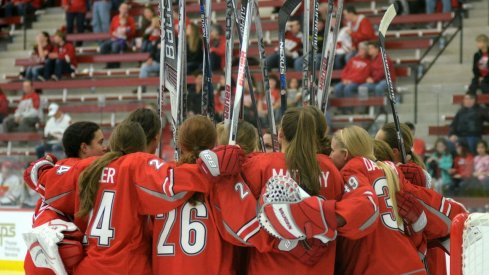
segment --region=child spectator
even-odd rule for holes
[[[450,130],[449,135],[450,139],[454,144],[458,141],[463,141],[467,143],[471,152],[476,153],[476,146],[482,135],[482,131],[484,122],[489,122],[489,111],[477,104],[475,95],[469,92],[467,92],[464,97],[461,109],[456,113],[455,117],[450,126]]]
[[[53,52],[53,46],[51,42],[49,34],[46,32],[42,32],[36,36],[36,44],[33,48],[33,51],[31,57],[39,63],[39,65],[35,65],[27,67],[25,71],[25,78],[28,80],[34,81],[38,80],[38,77],[42,75],[42,71],[45,65],[48,58],[49,53]]]
[[[472,94],[476,94],[477,90],[481,89],[482,93],[488,94],[489,92],[489,38],[486,34],[482,34],[477,36],[476,43],[478,50],[474,55],[472,68],[473,76],[469,89]]]
[[[141,51],[151,53],[153,49],[161,40],[160,24],[159,23],[160,19],[157,17],[153,17],[151,21],[151,24],[145,29],[143,37],[142,47]]]
[[[20,203],[21,196],[23,192],[23,184],[19,176],[15,174],[13,163],[9,161],[4,161],[1,163],[0,176],[0,206],[18,206]]]
[[[334,91],[336,97],[352,97],[353,95],[358,93],[358,88],[360,84],[365,83],[371,72],[371,62],[367,54],[367,47],[365,43],[361,43],[359,46],[359,50],[357,55],[349,60],[346,65],[341,74],[341,82],[336,85]]]
[[[39,121],[39,117],[40,97],[35,91],[32,85],[32,81],[27,80],[23,82],[23,88],[24,94],[21,99],[13,115],[9,115],[3,122],[4,132],[12,132],[16,131],[21,132],[31,132],[35,131],[36,125]]]
[[[371,60],[371,69],[370,74],[365,83],[359,86],[368,88],[368,91],[376,96],[384,96],[387,89],[387,82],[385,78],[384,66],[380,52],[379,43],[377,42],[368,42],[368,54]],[[396,76],[394,66],[394,64],[391,59],[387,57],[391,78],[394,83],[396,80]]]
[[[455,157],[453,167],[450,171],[452,178],[453,182],[449,189],[451,194],[458,195],[460,187],[464,185],[464,182],[469,180],[472,176],[474,168],[474,157],[470,152],[466,143],[462,142],[458,142],[456,146],[456,151],[457,153]]]
[[[301,88],[299,84],[299,80],[296,78],[291,78],[288,80],[287,93],[287,102],[289,107],[298,107],[302,106],[302,105],[301,98],[302,100]]]
[[[363,15],[359,15],[356,10],[354,6],[348,6],[343,12],[344,17],[347,23],[347,32],[351,37],[352,41],[352,45],[353,51],[346,56],[346,61],[353,57],[358,49],[360,43],[364,41],[375,40],[376,36],[372,25],[368,19]]]
[[[474,174],[473,174],[483,185],[484,186],[489,187],[489,159],[488,144],[483,140],[482,140],[478,142],[477,147],[477,155],[474,160]]]
[[[187,42],[187,74],[192,74],[197,71],[202,71],[203,51],[202,37],[201,37],[198,26],[193,23],[189,23],[186,28]]]
[[[219,25],[213,24],[210,33],[210,56],[211,68],[213,71],[217,70],[221,70],[224,68],[225,64],[226,40],[222,27]]]
[[[85,15],[87,8],[86,3],[88,2],[85,0],[62,0],[62,6],[66,13],[66,30],[68,34],[74,33],[74,24],[76,20],[76,29],[79,34],[84,32]],[[77,42],[77,46],[81,46],[81,41]]]
[[[36,152],[38,159],[44,156],[46,152],[52,152],[58,159],[62,159],[64,156],[62,144],[62,140],[63,134],[66,129],[71,123],[71,118],[68,114],[64,114],[60,109],[58,104],[54,103],[50,103],[48,110],[48,116],[50,117],[46,123],[44,130],[44,143],[36,147]]]
[[[115,53],[120,53],[126,50],[128,46],[128,42],[132,39],[135,34],[136,28],[134,19],[129,15],[129,7],[126,3],[122,3],[119,7],[119,15],[113,17],[110,27],[111,40],[105,41],[100,47],[100,51],[102,54]],[[119,62],[107,63],[107,68],[119,68],[120,64]]]
[[[412,151],[417,155],[423,160],[424,160],[426,152],[426,144],[424,140],[415,136],[415,126],[414,124],[410,122],[406,122],[405,124],[409,127],[411,131],[414,138],[413,142],[413,146]]]
[[[70,75],[76,70],[77,64],[75,48],[72,44],[66,41],[66,37],[64,33],[60,32],[56,32],[54,36],[54,41],[55,47],[53,52],[48,55],[49,59],[46,61],[46,65],[44,67],[44,79],[48,79],[51,78],[55,80],[61,79],[63,75]]]
[[[301,24],[299,20],[297,18],[291,19],[288,23],[288,29],[285,34],[285,50],[286,66],[291,68],[294,64],[294,61],[300,56],[302,55],[301,48],[302,50],[302,41]],[[280,62],[279,48],[277,47],[275,53],[267,57],[268,69],[279,68]]]
[[[0,87],[0,123],[2,123],[5,117],[6,118],[8,116],[9,108],[9,103],[7,97],[4,93],[2,89]]]
[[[446,139],[440,138],[435,141],[435,151],[428,159],[426,163],[428,170],[430,174],[434,180],[435,184],[435,189],[440,193],[445,190],[451,185],[452,181],[451,177],[449,172],[453,165],[453,158],[449,152]]]

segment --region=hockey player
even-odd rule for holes
[[[48,172],[45,178],[37,180],[37,168],[43,163],[50,162],[46,160],[39,162],[34,162],[38,165],[32,165],[27,168],[24,173],[24,180],[29,187],[35,190],[42,196],[38,202],[35,209],[33,219],[33,229],[56,219],[63,220],[67,222],[72,221],[72,217],[68,217],[49,207],[44,200],[44,182],[48,177],[51,184],[57,185],[62,178],[58,176],[60,171],[67,169],[74,165],[81,159],[93,156],[99,156],[104,154],[106,149],[103,144],[104,137],[102,132],[97,124],[90,122],[76,122],[68,127],[64,132],[62,141],[64,150],[67,158],[56,162],[56,166],[52,169],[50,164],[43,168]],[[34,265],[30,254],[28,251],[24,263],[24,269],[27,274],[54,274],[53,271],[47,268],[39,268]],[[66,266],[67,271],[71,271],[71,266]],[[64,235],[70,235],[67,231]],[[54,161],[50,156],[49,160]]]
[[[332,150],[331,157],[336,166],[340,169],[342,175],[352,189],[361,184],[371,185],[378,197],[380,217],[376,222],[378,226],[374,232],[359,240],[351,240],[344,238],[338,238],[338,251],[343,257],[337,257],[335,273],[343,274],[426,274],[424,267],[416,251],[409,238],[402,233],[404,226],[399,216],[395,194],[399,189],[399,179],[393,164],[380,161],[376,161],[373,150],[373,141],[365,130],[357,126],[352,126],[335,132],[332,141]]]
[[[336,233],[354,239],[363,237],[373,231],[376,224],[369,221],[376,220],[378,216],[376,198],[371,187],[365,184],[358,185],[353,188],[347,184],[343,185],[343,179],[329,157],[317,154],[319,150],[315,118],[311,111],[304,108],[291,108],[283,115],[279,136],[282,152],[252,155],[246,161],[242,169],[242,174],[253,195],[258,199],[263,188],[270,178],[277,175],[293,177],[308,194],[312,196],[320,196],[326,200],[322,200],[321,221],[326,221],[327,227],[320,229],[322,235],[330,240],[336,238]],[[307,241],[283,243],[282,252],[262,253],[255,249],[251,250],[248,268],[249,274],[283,274],[287,273],[302,274],[333,274],[336,245],[336,241],[331,241],[326,245],[309,255],[305,253],[302,257],[294,254],[294,245],[301,246],[316,245],[317,240],[313,239],[313,234],[306,233]],[[307,223],[302,230],[309,231]],[[312,197],[314,201],[318,201],[317,197]]]

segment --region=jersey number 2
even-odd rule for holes
[[[192,213],[195,212],[195,218],[208,218],[208,211],[205,205],[206,204],[198,203],[194,205],[188,202],[181,207],[180,216],[180,245],[184,253],[188,255],[195,255],[201,253],[205,246],[207,231],[205,225],[200,221],[192,219]],[[168,237],[173,228],[176,218],[177,210],[175,209],[166,214],[166,220],[163,228],[160,234],[157,246],[157,252],[159,256],[170,256],[175,255],[175,245],[167,242]],[[157,218],[161,217],[159,214]]]

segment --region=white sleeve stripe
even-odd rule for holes
[[[450,203],[448,203],[448,208],[446,212],[446,216],[450,217],[448,216],[450,216],[451,208],[452,207]]]
[[[170,196],[172,197],[174,196],[173,185],[174,187],[173,177],[174,177],[173,173],[173,169],[171,169],[169,170],[170,176],[169,174],[170,178],[170,184],[169,188]]]
[[[36,188],[38,187],[38,170],[44,166],[44,165],[48,165],[52,167],[53,165],[50,161],[46,160],[44,160],[37,162],[32,168],[30,174],[30,178]]]
[[[255,217],[251,220],[238,230],[237,234],[240,235],[246,230],[253,225],[257,225],[258,223],[258,221],[256,217]]]
[[[445,198],[443,196],[442,199],[441,205],[439,210],[441,213],[445,213],[443,211],[445,202]]]
[[[260,231],[260,226],[257,226],[254,230],[244,237],[244,241],[246,242],[257,233],[258,233],[259,229]]]

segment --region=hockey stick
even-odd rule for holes
[[[333,8],[334,0],[328,0],[327,16],[326,19],[324,31],[322,52],[320,68],[319,73],[319,78],[317,86],[317,107],[321,108],[323,100],[326,78],[327,74],[328,54],[328,41],[331,27],[331,23],[333,12]]]
[[[310,56],[311,52],[310,43],[311,39],[310,38],[310,0],[304,0],[303,28],[303,61],[302,90],[302,94],[304,99],[306,94],[309,95],[310,93],[310,89],[308,81],[311,81],[309,76],[311,72],[309,70],[310,66],[309,61],[310,63]]]
[[[333,31],[333,39],[327,45],[327,55],[328,63],[326,71],[326,79],[324,84],[325,86],[325,92],[324,92],[321,104],[321,110],[326,114],[329,95],[330,86],[332,77],[333,67],[335,58],[336,48],[337,39],[341,23],[341,19],[343,7],[343,0],[338,0],[338,7],[336,13],[336,22],[335,27]]]
[[[269,124],[269,128],[272,141],[273,151],[278,153],[279,149],[278,136],[275,120],[272,104],[271,94],[270,87],[268,71],[268,64],[266,58],[265,49],[263,39],[263,34],[260,16],[259,11],[259,7],[255,1],[255,12],[256,10],[255,19],[255,23],[258,40],[259,53],[260,65],[262,73],[263,78],[264,90],[264,94],[266,99],[267,105],[267,109]]]
[[[247,58],[245,61],[245,71],[249,89],[250,95],[252,102],[253,111],[256,115],[256,124],[258,129],[263,129],[260,118],[259,119],[256,98],[254,92],[253,86],[253,82],[251,76],[252,76],[248,65]],[[247,13],[247,7],[248,0],[243,0],[242,2],[241,17],[243,17],[243,15],[246,20]],[[258,139],[259,137],[259,145],[261,150],[265,152],[265,147],[263,137],[259,132]],[[238,35],[239,41],[242,48],[244,34],[240,31],[238,31]],[[240,30],[244,30],[244,25],[241,25],[238,19],[237,19],[239,15],[235,14],[235,18]],[[234,7],[236,6],[233,0],[233,2]],[[246,9],[243,9],[245,5]],[[237,8],[234,8],[235,12]],[[241,110],[243,107],[241,104]],[[239,118],[242,119],[242,117]],[[251,25],[251,20],[250,23]]]
[[[287,89],[286,74],[286,67],[285,44],[285,34],[286,24],[291,14],[294,10],[301,2],[301,0],[286,0],[282,7],[280,8],[279,12],[278,21],[279,51],[279,55],[280,59],[279,63],[280,77],[281,101],[281,113],[283,114],[287,108],[287,94],[286,87]]]
[[[244,81],[245,70],[247,58],[247,54],[249,38],[249,34],[251,26],[251,19],[253,15],[253,4],[251,0],[247,3],[245,20],[243,28],[243,34],[241,46],[239,65],[238,71],[236,92],[233,106],[233,110],[231,123],[231,127],[229,135],[229,140],[228,144],[232,145],[236,145],[237,133],[238,122],[240,113],[241,103],[243,95]]]
[[[391,77],[387,57],[385,46],[385,36],[388,28],[390,24],[400,10],[400,6],[396,3],[390,5],[381,20],[379,27],[379,38],[381,55],[384,67],[385,78],[386,78],[388,88],[387,97],[389,100],[393,115],[394,123],[395,125],[399,149],[401,153],[402,162],[405,163],[406,161],[406,152],[400,128],[400,124],[399,119],[396,108],[395,109],[396,101],[394,91],[394,86]]]
[[[232,54],[234,42],[233,38],[234,28],[233,0],[226,0],[226,45],[225,62],[226,60],[225,69],[225,85],[224,108],[223,117],[225,128],[228,129],[229,127],[231,116],[231,106],[232,94],[231,90],[232,74]]]
[[[316,86],[316,56],[318,49],[318,31],[319,9],[319,0],[314,0],[314,7],[313,26],[312,45],[312,49],[309,59],[310,57],[311,68],[310,77],[308,84],[307,82],[309,94],[308,92],[309,100],[303,91],[303,101],[304,105],[309,101],[309,105],[313,105],[315,101],[315,96],[318,89],[314,89]],[[303,81],[303,87],[307,84]]]
[[[174,108],[172,106],[172,116],[174,125],[173,138],[175,145],[175,161],[178,161],[180,152],[178,146],[177,135],[178,129],[183,121],[183,90],[186,89],[186,54],[185,50],[186,46],[186,36],[184,31],[185,29],[186,15],[186,11],[185,7],[186,3],[185,0],[179,0],[179,19],[178,28],[179,28],[177,60],[177,97],[175,103],[176,107]],[[178,109],[175,115],[173,111],[175,109]]]
[[[209,8],[206,6],[209,5],[211,0],[200,0],[200,11],[202,28],[204,49],[203,68],[203,80],[202,103],[202,115],[208,116],[214,122],[214,100],[212,80],[212,73],[210,59],[209,31],[209,28],[207,16],[210,16],[206,12]]]

